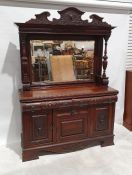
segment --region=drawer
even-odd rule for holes
[[[32,113],[36,111],[41,111],[42,110],[42,106],[41,103],[23,103],[21,104],[22,112],[32,112]]]

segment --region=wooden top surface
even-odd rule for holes
[[[35,89],[28,91],[20,91],[20,101],[23,102],[41,101],[54,100],[67,99],[78,98],[95,97],[105,95],[103,96],[110,95],[115,95],[119,92],[118,91],[112,88],[103,86],[90,85],[86,85],[86,84],[82,86],[80,86],[56,87],[51,88],[47,89]]]

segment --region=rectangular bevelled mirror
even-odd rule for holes
[[[65,82],[76,81],[91,80],[93,79],[94,69],[94,59],[95,41],[93,40],[86,41],[64,40],[30,40],[31,53],[32,73],[32,82]]]

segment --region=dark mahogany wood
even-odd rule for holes
[[[73,151],[96,145],[106,146],[115,144],[113,143],[114,136],[113,132],[114,120],[115,105],[117,98],[118,91],[108,87],[108,78],[106,74],[107,62],[107,43],[112,31],[113,27],[102,20],[104,19],[94,14],[90,16],[91,22],[87,20],[82,20],[81,17],[85,13],[75,8],[71,7],[58,12],[60,15],[60,19],[53,19],[53,21],[49,21],[47,17],[51,15],[49,12],[44,12],[36,16],[36,19],[31,19],[25,23],[16,23],[19,28],[20,42],[21,67],[23,88],[19,91],[22,114],[22,157],[23,161],[36,159],[47,152],[57,153],[61,153]],[[81,81],[54,83],[45,83],[39,82],[33,83],[32,80],[31,61],[30,48],[30,40],[36,40],[34,39],[55,40],[95,40],[94,67],[94,79],[91,81]],[[105,47],[103,53],[103,43],[105,41]]]
[[[132,71],[126,71],[126,77],[125,92],[125,101],[124,110],[123,125],[128,129],[131,131],[132,131]]]
[[[117,100],[117,91],[109,87],[103,86],[98,86],[93,84],[91,85],[80,86],[64,87],[55,87],[47,89],[36,89],[28,91],[20,91],[20,98],[22,109],[23,133],[22,132],[23,161],[29,160],[37,158],[43,151],[48,152],[62,153],[65,152],[73,151],[94,145],[101,144],[101,146],[107,146],[113,144],[113,133],[114,119],[115,103]]]

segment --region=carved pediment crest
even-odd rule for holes
[[[48,20],[48,18],[50,15],[50,13],[46,11],[47,12],[44,12],[40,14],[35,15],[36,17],[36,19],[31,19],[25,23],[38,24],[48,24],[52,22]]]
[[[105,22],[103,22],[103,18],[99,17],[99,16],[94,14],[90,16],[91,17],[89,18],[93,20],[90,22],[87,20],[82,20],[82,15],[86,12],[83,12],[78,9],[73,7],[68,7],[70,8],[67,8],[61,11],[58,11],[59,15],[60,13],[60,17],[59,19],[53,18],[53,19],[51,22],[48,18],[50,15],[49,11],[48,13],[47,11],[40,14],[35,15],[36,17],[35,19],[31,19],[25,23],[32,24],[43,24],[60,25],[74,25],[91,26],[101,26],[113,28],[112,26]]]
[[[53,23],[63,25],[86,25],[88,24],[88,20],[83,20],[81,19],[82,15],[86,12],[83,12],[75,8],[71,7],[72,8],[68,8],[64,10],[60,11],[57,12],[60,14],[60,19],[55,19],[54,17],[53,22]]]

